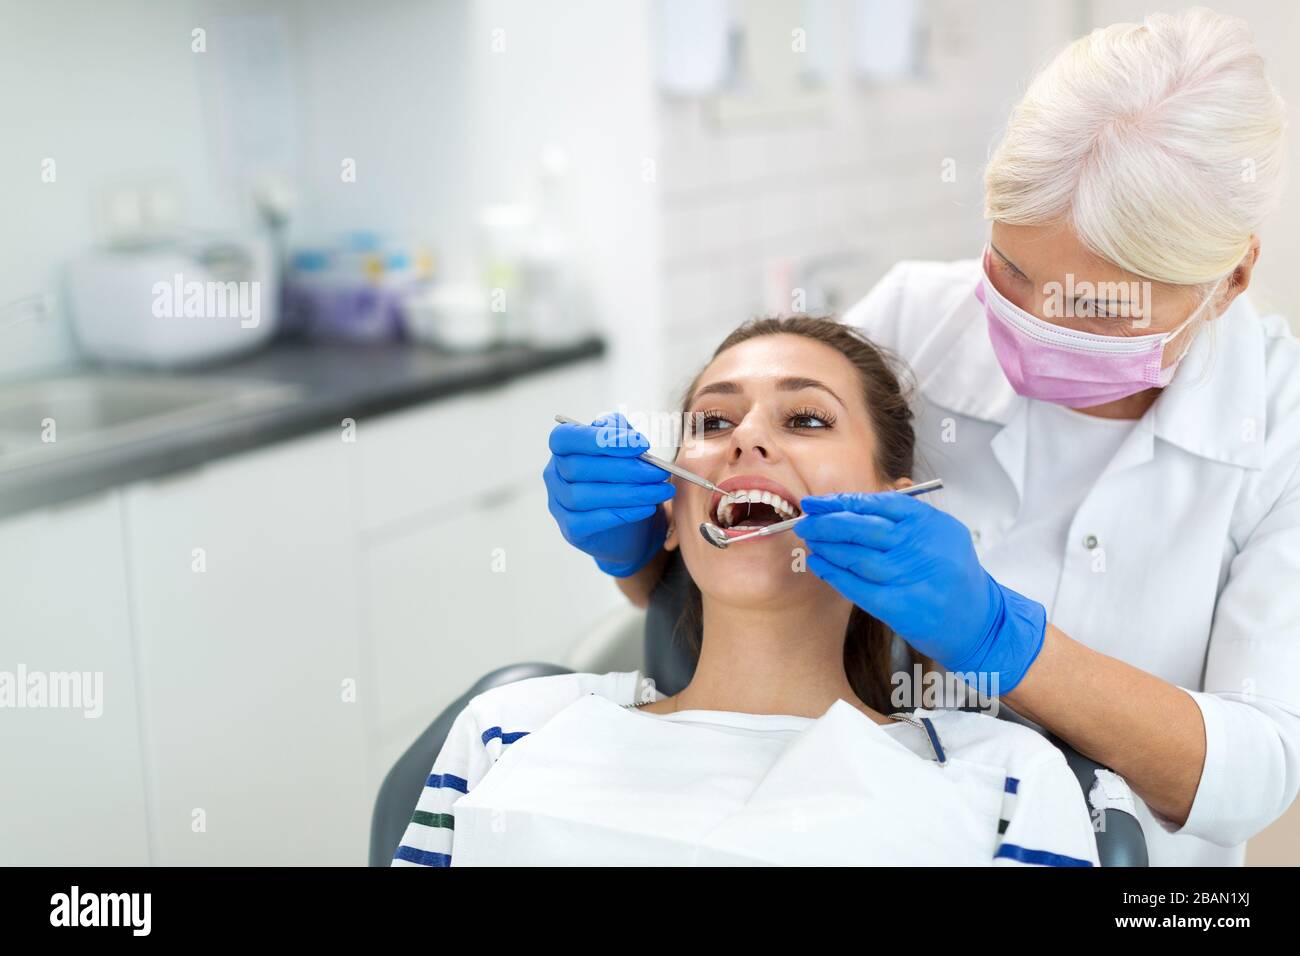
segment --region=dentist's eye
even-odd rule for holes
[[[809,407],[791,410],[787,415],[787,422],[800,421],[812,421],[818,423],[811,425],[800,425],[794,426],[808,430],[817,430],[833,427],[837,417],[831,413]]]
[[[1029,279],[1022,273],[1012,267],[1004,260],[999,257],[995,256],[993,262],[994,271],[1006,277],[1011,281],[1023,284],[1029,284]]]
[[[1112,320],[1121,317],[1117,309],[1112,309],[1109,305],[1086,299],[1076,298],[1073,305],[1075,317],[1090,319],[1108,326]]]

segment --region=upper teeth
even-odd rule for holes
[[[798,510],[783,498],[769,491],[749,490],[740,490],[730,492],[721,499],[718,508],[718,515],[719,523],[724,526],[730,526],[732,522],[734,506],[748,502],[768,504],[777,511],[789,517],[794,517]]]

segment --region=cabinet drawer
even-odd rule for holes
[[[547,441],[554,414],[593,415],[603,399],[604,361],[590,361],[520,378],[502,387],[471,392],[358,423],[356,445],[359,464],[360,518],[363,531],[385,528],[416,517],[454,515],[475,501],[494,498],[513,488],[539,483],[548,456]]]
[[[510,482],[508,408],[505,389],[472,392],[358,423],[356,439],[359,466],[360,518],[363,530],[372,530],[424,514],[453,511],[470,500],[502,490]]]
[[[510,442],[513,453],[509,464],[512,476],[523,482],[524,487],[541,486],[541,474],[549,457],[548,436],[555,423],[554,414],[561,413],[586,421],[616,406],[617,401],[606,393],[607,365],[603,362],[589,362],[569,366],[517,380],[508,388]]]
[[[149,864],[147,798],[127,593],[119,496],[115,492],[56,508],[26,513],[0,523],[0,577],[5,583],[0,635],[0,670],[15,674],[21,664],[28,676],[66,675],[77,695],[73,705],[0,710],[0,866],[140,866]]]

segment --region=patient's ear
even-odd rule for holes
[[[677,532],[676,524],[673,519],[673,507],[675,500],[675,496],[664,502],[664,507],[668,520],[668,526],[667,535],[664,544],[664,550],[670,551],[676,550],[679,545],[679,538]],[[682,492],[680,486],[675,485],[678,494]]]
[[[897,491],[912,486],[914,483],[910,477],[902,477],[892,483],[892,489]]]

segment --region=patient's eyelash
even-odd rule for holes
[[[698,433],[707,433],[714,430],[710,428],[710,423],[717,421],[727,421],[726,417],[722,410],[716,408],[693,413],[691,427]]]
[[[833,427],[836,421],[836,416],[832,413],[809,407],[800,407],[787,412],[787,420],[798,418],[808,418],[815,419],[823,424],[808,430],[816,430]]]
[[[808,406],[790,409],[785,416],[787,422],[796,419],[814,419],[822,424],[815,426],[802,426],[800,430],[817,430],[833,427],[838,418],[832,413]],[[691,428],[698,434],[708,434],[720,430],[710,426],[715,422],[730,422],[722,409],[709,409],[692,413]]]

